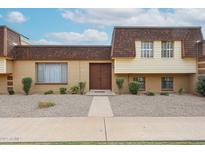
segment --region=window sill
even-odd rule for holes
[[[67,85],[69,83],[35,83],[35,85]]]
[[[161,89],[161,91],[173,91],[173,89]]]
[[[138,91],[142,92],[146,90],[144,89],[139,89]]]
[[[161,57],[161,59],[167,59],[165,60],[170,59],[175,59],[175,57]]]

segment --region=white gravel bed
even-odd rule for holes
[[[162,96],[158,95],[154,96],[147,96],[143,95],[139,96],[135,95],[117,95],[115,96],[109,97],[114,116],[147,116],[162,117],[183,116],[205,116],[205,98],[191,95],[177,95],[173,94],[169,96]]]
[[[92,96],[72,95],[31,95],[27,96],[23,95],[11,95],[13,96],[5,95],[0,95],[0,117],[58,117],[56,116],[63,117],[71,117],[76,116],[74,117],[83,116],[87,116],[88,114],[89,108],[91,104],[92,100]],[[53,107],[41,109],[38,108],[38,105],[39,101],[50,101],[55,103],[56,105]]]

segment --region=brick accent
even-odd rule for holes
[[[8,75],[7,78],[7,87],[8,91],[11,90],[13,90],[13,76],[12,75]]]

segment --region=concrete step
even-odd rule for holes
[[[91,96],[112,96],[116,94],[110,90],[90,90],[90,91],[86,93],[86,95]]]

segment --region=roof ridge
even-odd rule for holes
[[[194,29],[200,29],[203,27],[199,26],[114,26],[114,29],[121,28],[131,28],[129,29],[134,28],[140,28],[138,29],[143,28],[150,28],[163,29],[167,29],[165,28],[170,29],[181,29],[185,28]]]
[[[93,47],[111,47],[111,45],[17,45],[14,47],[88,47],[86,48]]]

